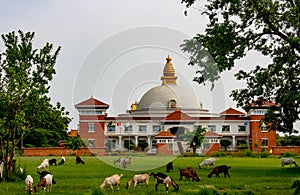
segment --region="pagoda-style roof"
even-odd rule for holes
[[[190,120],[194,120],[193,118],[188,115],[184,113],[179,110],[174,111],[173,113],[171,113],[168,115],[167,116],[165,120],[168,121],[174,121],[179,120],[177,121],[184,120],[182,121]]]
[[[209,132],[206,132],[204,136],[206,138],[208,138],[215,137],[213,138],[217,137],[221,137],[223,136],[212,131],[207,131]]]
[[[154,136],[156,137],[154,138],[170,138],[168,139],[172,138],[175,138],[176,136],[169,132],[170,131],[165,130],[161,132],[160,132]]]
[[[246,114],[242,112],[237,110],[230,107],[230,108],[220,113],[220,115],[244,115]]]
[[[75,105],[75,108],[88,108],[93,107],[93,108],[97,107],[102,108],[109,108],[109,105],[92,97],[88,99]]]

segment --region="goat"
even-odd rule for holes
[[[281,164],[283,168],[285,165],[290,165],[291,168],[291,164],[294,164],[296,168],[297,166],[298,168],[298,165],[293,158],[281,158]]]
[[[54,157],[53,159],[49,160],[49,165],[53,165],[57,166],[57,161]]]
[[[49,175],[47,174],[53,175],[53,174],[47,171],[43,171],[41,172],[37,171],[38,175],[39,173],[40,179],[41,179],[47,175]],[[52,184],[56,184],[56,180],[55,182],[54,177],[52,177]]]
[[[214,169],[209,173],[208,178],[211,178],[213,174],[216,174],[216,177],[220,177],[219,174],[220,173],[224,173],[224,177],[226,177],[226,174],[230,179],[230,176],[228,172],[231,167],[232,166],[223,165],[219,165],[221,166],[214,167]]]
[[[165,184],[166,190],[168,194],[168,186],[171,184],[177,192],[179,189],[178,183],[177,185],[176,182],[169,176],[163,173],[159,172],[158,173],[154,174],[156,173],[152,173],[149,175],[153,175],[154,179],[155,177],[156,183],[155,188],[156,192],[158,190],[158,186],[160,183]]]
[[[102,189],[107,186],[110,186],[113,191],[113,186],[117,185],[118,191],[120,188],[120,180],[123,175],[124,174],[117,175],[119,174],[115,174],[109,177],[105,178],[104,182],[100,185],[101,190]]]
[[[49,192],[50,191],[52,190],[52,185],[53,175],[49,174],[45,175],[47,176],[42,177],[39,183],[35,186],[34,187],[34,192],[38,192],[38,190],[41,186],[43,189],[43,191],[46,191],[47,187]]]
[[[142,173],[140,174],[134,175],[126,184],[126,189],[128,189],[132,183],[134,183],[134,187],[135,189],[136,185],[144,182],[146,183],[146,186],[148,189],[150,176],[148,173]]]
[[[5,163],[5,162],[2,158],[0,161],[0,182],[2,182],[3,174],[3,166]]]
[[[190,180],[191,177],[193,181],[196,180],[197,180],[197,178],[193,176],[193,174],[188,170],[179,168],[180,174],[179,182],[180,181],[181,181],[183,176],[184,178],[185,176],[186,180]]]
[[[85,164],[85,162],[79,157],[81,156],[76,156],[76,164],[82,163],[80,164]]]
[[[58,165],[64,165],[66,161],[65,157],[63,156],[62,155],[61,160]]]
[[[173,168],[173,162],[169,162],[166,166],[166,172],[170,172],[172,169],[172,173],[174,171]]]
[[[27,175],[26,179],[25,180],[25,192],[30,193],[34,192],[33,191],[32,184],[33,186],[33,179],[31,175]]]
[[[208,170],[209,166],[209,165],[213,165],[214,168],[215,166],[216,159],[214,158],[210,158],[203,160],[199,165],[200,170],[204,165],[206,165]]]
[[[191,167],[188,167],[187,170],[188,171],[193,175],[193,182],[195,180],[196,181],[200,181],[201,179],[198,175],[196,171],[196,170]]]
[[[36,170],[42,169],[42,168],[47,170],[49,166],[49,163],[47,161],[43,161],[37,168],[36,166]]]
[[[117,162],[121,163],[120,164],[123,168],[127,168],[127,167],[130,163],[130,166],[132,162],[132,158],[130,157],[131,158],[127,158],[121,157],[123,158],[119,158],[115,160],[114,161],[114,166],[116,163]]]

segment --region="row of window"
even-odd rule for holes
[[[138,127],[138,131],[141,132],[147,132],[147,126],[145,125],[139,125]],[[153,125],[152,128],[153,132],[160,132],[161,130],[161,126],[159,125]],[[116,130],[116,125],[110,125],[107,127],[107,131],[111,132],[115,132]],[[125,132],[132,132],[133,130],[133,126],[131,125],[127,125],[129,126],[124,126],[124,128]],[[230,125],[223,125],[222,128],[222,132],[230,132]],[[245,132],[246,130],[246,126],[244,125],[239,125],[238,127],[238,131],[241,132]],[[88,126],[88,131],[90,132],[94,132],[94,125],[93,123],[89,123]],[[216,125],[208,125],[208,130],[210,130],[214,132],[216,132]],[[267,127],[263,125],[261,127],[261,131],[267,131]],[[200,127],[199,126],[195,126],[195,128],[196,130],[196,127]]]

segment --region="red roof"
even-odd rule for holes
[[[204,137],[223,137],[221,135],[216,133],[212,131],[209,131],[205,133]]]
[[[230,108],[220,113],[222,115],[244,115],[246,114],[242,112],[232,108]]]
[[[188,115],[184,113],[179,110],[178,110],[174,111],[175,112],[169,114],[166,118],[165,120],[167,121],[170,120],[195,120],[189,116]]]
[[[167,131],[163,131],[155,135],[155,137],[171,137],[169,138],[173,137],[177,137],[171,133]]]
[[[78,130],[74,130],[72,129],[69,133],[68,131],[68,136],[71,137],[77,137],[78,135]]]
[[[88,99],[75,105],[76,109],[78,107],[92,107],[90,106],[95,107],[109,107],[109,105],[105,103],[93,98],[94,97],[92,97]]]

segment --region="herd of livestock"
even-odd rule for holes
[[[56,183],[54,179],[53,174],[47,171],[48,167],[51,165],[57,165],[57,161],[56,159],[44,159],[42,163],[36,167],[37,172],[40,176],[40,180],[37,185],[33,186],[33,179],[31,175],[27,175],[25,182],[26,186],[25,191],[29,193],[37,192],[41,186],[45,192],[46,189],[50,191],[52,187],[52,185]],[[168,193],[169,186],[173,186],[173,188],[177,191],[179,190],[179,186],[169,175],[160,172],[156,173],[142,173],[134,175],[125,185],[126,189],[129,189],[132,184],[135,187],[141,183],[145,183],[147,188],[149,187],[149,181],[151,176],[153,176],[155,180],[155,189],[157,192],[159,184],[165,184],[166,192]],[[226,176],[230,177],[229,170],[231,166],[224,165],[216,166],[217,158],[207,158],[197,165],[200,169],[206,166],[208,170],[211,165],[213,168],[208,175],[208,178],[211,178],[214,174],[216,177],[220,177],[219,173],[223,173],[225,178]],[[190,166],[185,169],[183,168],[179,168],[179,172],[180,176],[179,181],[185,178],[185,180],[200,181],[201,179],[198,175],[196,170]],[[113,188],[113,186],[117,186],[118,191],[120,188],[120,181],[123,174],[115,174],[105,178],[103,182],[100,186],[101,190],[107,187]],[[123,168],[127,168],[132,162],[132,157],[128,158],[119,158],[114,161],[114,165],[118,162]],[[298,165],[293,158],[281,158],[281,163],[282,167],[286,165],[290,165],[294,164],[296,168]],[[166,172],[174,172],[173,162],[169,162],[166,166]],[[75,160],[76,164],[86,164],[78,155]],[[61,160],[58,165],[64,165],[66,161],[65,157],[61,157]],[[41,172],[38,170],[45,169]],[[2,169],[2,161],[0,168]],[[1,177],[2,175],[2,170],[1,170]]]
[[[40,176],[40,180],[37,185],[33,186],[33,179],[31,175],[27,175],[25,182],[25,191],[29,193],[37,192],[41,187],[45,191],[46,189],[50,191],[52,187],[52,185],[56,183],[54,179],[53,174],[47,171],[50,165],[57,165],[57,159],[44,159],[41,164],[36,167],[37,172]],[[169,187],[169,186],[173,186],[176,191],[178,191],[179,187],[177,183],[168,175],[160,172],[156,173],[142,173],[134,175],[125,185],[127,190],[132,184],[135,187],[141,183],[145,183],[147,188],[149,187],[149,181],[151,176],[153,176],[155,180],[155,189],[157,192],[159,184],[164,184],[167,192]],[[207,158],[197,165],[200,169],[206,166],[208,170],[211,165],[213,168],[208,175],[208,178],[211,178],[214,174],[216,177],[220,177],[219,173],[223,173],[225,177],[230,177],[229,170],[231,166],[224,165],[216,166],[217,158]],[[196,170],[190,166],[186,168],[179,168],[179,172],[180,176],[179,181],[183,179],[188,180],[192,179],[192,181],[200,181],[201,179],[198,175]],[[109,187],[113,190],[113,186],[117,186],[118,190],[120,189],[120,181],[123,174],[115,174],[106,178],[100,186],[101,189],[104,189],[105,187]],[[132,163],[132,158],[123,158],[125,157],[114,160],[114,166],[116,163],[120,163],[121,167],[126,168]],[[297,162],[292,158],[281,158],[281,164],[283,168],[286,165],[293,165],[298,168]],[[169,173],[174,171],[173,162],[169,162],[166,166],[166,172]],[[4,161],[0,159],[0,175],[2,180],[3,171],[3,167]],[[86,164],[78,155],[75,160],[76,164]],[[65,157],[61,157],[61,159],[58,165],[64,165],[66,161]],[[42,173],[39,171],[43,169]]]

